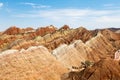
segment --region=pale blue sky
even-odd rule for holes
[[[59,28],[65,24],[71,25],[69,26],[73,28],[74,28],[82,26],[86,27],[88,29],[104,28],[109,27],[120,27],[120,0],[0,0],[0,31],[4,30],[11,26],[15,25],[15,26],[23,28],[26,27],[31,27],[36,28],[49,25],[54,25]]]

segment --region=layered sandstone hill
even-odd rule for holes
[[[96,37],[90,39],[90,40],[85,43],[84,44],[81,40],[77,40],[72,43],[73,44],[68,45],[64,44],[57,48],[53,50],[52,54],[56,56],[57,59],[61,62],[62,62],[65,67],[69,67],[69,68],[73,66],[79,67],[81,62],[84,62],[86,60],[95,61],[95,62],[100,60],[101,59],[109,57],[113,58],[112,57],[114,56],[114,52],[118,49],[116,47],[111,44],[111,42],[100,33],[98,33]]]
[[[65,43],[66,44],[70,44],[72,41],[80,39],[84,42],[85,42],[91,38],[95,36],[94,31],[92,32],[93,31],[89,31],[82,27],[75,29],[69,29],[68,26],[64,25],[66,26],[64,26],[60,29],[58,30],[54,27],[53,26],[42,28],[35,30],[34,31],[34,32],[25,33],[21,34],[11,35],[9,33],[9,35],[5,33],[6,31],[3,34],[0,38],[1,38],[0,44],[2,45],[0,46],[3,50],[6,49],[4,50],[9,49],[21,49],[21,47],[24,48],[23,46],[25,46],[25,48],[27,48],[30,46],[26,46],[26,42],[25,45],[21,41],[20,43],[21,45],[18,44],[16,47],[16,45],[10,46],[11,44],[15,44],[13,43],[17,41],[16,40],[18,41],[19,39],[30,43],[31,42],[28,42],[32,40],[36,46],[37,45],[38,45],[39,42],[39,45],[43,45],[49,49],[50,50],[52,50],[56,48],[61,44]]]
[[[94,30],[88,30],[83,27],[75,28],[77,29],[72,29],[67,25],[65,25],[59,29],[55,28],[53,25],[49,25],[51,26],[48,26],[36,29],[30,28],[22,29],[15,27],[11,27],[5,31],[0,33],[0,79],[2,80],[6,79],[11,80],[30,80],[28,79],[35,80],[59,80],[62,75],[62,74],[66,73],[68,74],[63,75],[62,80],[91,80],[96,80],[96,77],[98,77],[97,80],[103,80],[107,79],[118,80],[119,74],[117,78],[115,78],[119,72],[120,71],[118,67],[119,67],[119,53],[120,52],[115,52],[120,49],[120,33],[117,33],[112,31],[108,29]],[[115,63],[115,68],[118,68],[118,71],[113,72],[112,67]],[[87,67],[86,63],[87,61],[87,64],[91,63],[95,65],[93,65],[89,67]],[[109,72],[112,77],[108,78],[109,76]],[[96,68],[98,69],[98,72],[95,72]],[[101,64],[104,67],[100,67]],[[104,68],[107,71],[103,71]],[[105,76],[104,73],[108,73]],[[69,76],[69,78],[67,79],[66,78]],[[110,69],[108,68],[110,65]],[[91,71],[92,69],[92,72],[88,72]],[[70,71],[70,73],[67,72]],[[45,47],[40,47],[43,46]],[[112,62],[111,64],[109,63]]]
[[[27,43],[26,44],[25,42],[25,41],[29,43],[27,44],[32,44],[37,45],[35,41],[33,42],[35,43],[31,43],[31,40],[35,39],[37,36],[42,36],[47,34],[52,33],[56,31],[56,28],[53,26],[51,25],[46,27],[35,29],[29,27],[24,29],[21,29],[15,26],[9,28],[5,31],[1,33],[0,40],[0,48],[3,50],[10,49],[15,46],[19,46],[20,43],[21,44],[22,44],[22,47],[20,44],[20,47],[19,48],[17,47],[16,49],[21,49],[21,47],[24,48],[28,48],[30,46],[34,46],[32,45],[25,46]],[[21,41],[20,40],[22,41],[20,42],[19,43],[19,44],[16,44],[17,43],[16,42]],[[13,44],[14,44],[14,42],[16,45],[11,45]],[[25,44],[23,45],[23,43],[25,43]]]

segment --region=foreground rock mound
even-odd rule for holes
[[[21,51],[13,50],[6,51],[1,53],[0,58],[0,80],[60,80],[60,75],[66,72],[68,70],[62,66],[55,58],[55,57],[51,55],[45,47],[39,46],[37,47],[31,47],[26,50],[22,49]]]

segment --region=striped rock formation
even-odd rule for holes
[[[93,30],[88,30],[82,27],[74,29],[69,28],[69,26],[65,25],[62,28],[58,29],[51,25],[43,28],[34,29],[30,28],[22,29],[14,27],[7,30],[3,32],[1,32],[0,37],[0,80],[52,80],[104,80],[108,79],[115,80],[119,80],[119,55],[118,51],[120,48],[120,34],[115,32],[110,31],[109,29]],[[12,32],[13,29],[17,29],[16,30]],[[112,68],[114,64],[114,68],[112,70]]]

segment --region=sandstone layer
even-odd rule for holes
[[[36,46],[38,47],[31,47],[26,50],[22,49],[21,51],[15,50],[11,50],[5,51],[0,54],[0,80],[60,80],[60,75],[68,71],[67,70],[67,69],[63,67],[60,63],[60,62],[57,61],[54,56],[49,53],[49,52],[45,47],[41,46]]]

